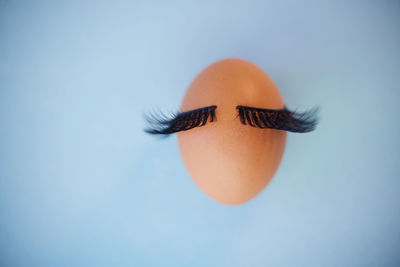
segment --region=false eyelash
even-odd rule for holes
[[[212,122],[215,121],[215,110],[217,106],[213,105],[214,106],[210,106],[190,111],[172,114],[170,118],[163,114],[155,115],[157,114],[150,114],[149,116],[145,116],[145,118],[150,125],[151,126],[144,131],[150,134],[155,134],[168,135],[174,133],[191,129],[197,127],[204,126],[208,121]]]
[[[309,132],[314,130],[316,126],[318,121],[316,116],[318,112],[318,108],[315,108],[309,111],[301,113],[291,111],[285,108],[277,110],[271,109],[266,109],[256,108],[244,106],[237,106],[236,108],[238,111],[238,115],[242,124],[246,125],[247,124],[253,127],[275,129],[301,133]]]

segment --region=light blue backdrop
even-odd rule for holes
[[[400,1],[142,1],[15,1],[1,0],[0,5],[0,266],[339,266],[400,266],[400,152],[398,103],[400,99]],[[229,207],[213,202],[196,187],[186,172],[180,158],[175,135],[165,141],[143,134],[143,113],[152,109],[173,110],[177,108],[189,83],[208,64],[225,57],[239,57],[252,61],[268,72],[278,85],[288,107],[303,110],[319,104],[321,121],[316,131],[309,134],[289,134],[287,148],[281,165],[271,184],[255,199],[243,206]]]

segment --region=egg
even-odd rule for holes
[[[185,94],[180,109],[180,113],[208,106],[216,105],[216,121],[187,131],[178,132],[178,143],[180,152],[184,165],[195,184],[208,196],[218,202],[229,205],[236,205],[244,203],[255,197],[266,187],[273,177],[279,166],[285,149],[287,131],[272,129],[262,129],[241,124],[235,107],[239,105],[269,109],[284,109],[284,103],[281,95],[277,87],[269,76],[261,69],[252,63],[244,60],[231,58],[218,61],[205,68],[191,83]]]

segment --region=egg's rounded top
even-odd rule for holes
[[[263,129],[251,127],[240,123],[236,106],[240,105],[258,108],[277,109],[284,109],[284,102],[277,87],[268,75],[261,69],[255,65],[245,60],[232,58],[221,60],[205,68],[192,82],[185,95],[180,108],[181,112],[192,110],[207,106],[216,105],[216,122],[208,122],[205,126],[178,133],[178,142],[183,161],[191,177],[201,190],[216,201],[226,204],[242,204],[257,195],[271,180],[279,165],[283,154],[286,140],[286,132],[273,129]]]

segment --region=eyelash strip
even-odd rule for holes
[[[208,121],[212,122],[215,121],[215,110],[217,106],[213,105],[214,106],[210,106],[198,109],[180,113],[172,114],[170,118],[162,113],[160,117],[154,114],[144,117],[151,126],[144,131],[150,134],[156,134],[167,135],[181,131],[185,131],[199,126],[204,126]]]
[[[313,131],[316,126],[318,121],[316,116],[319,110],[316,108],[306,112],[300,113],[287,110],[286,108],[278,110],[268,109],[255,108],[244,106],[236,106],[241,123],[245,125],[247,124],[253,127],[264,128],[268,128],[288,131],[293,132],[303,133]]]

